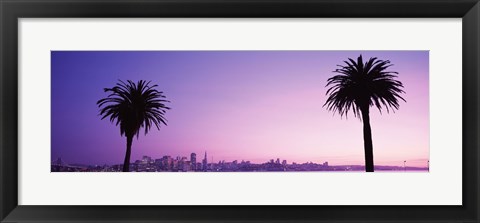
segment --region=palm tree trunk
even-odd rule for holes
[[[123,166],[123,172],[129,172],[130,157],[131,153],[131,149],[133,137],[127,136],[127,146],[125,158]]]
[[[366,172],[374,172],[373,150],[372,136],[371,131],[371,130],[369,114],[369,106],[365,106],[361,109],[363,124],[363,136],[364,140],[365,160],[365,166]]]

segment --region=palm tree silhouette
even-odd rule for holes
[[[396,80],[398,72],[386,71],[392,65],[389,60],[380,60],[375,57],[370,59],[364,63],[361,54],[356,61],[350,58],[346,61],[344,61],[345,65],[336,65],[341,68],[332,71],[339,74],[328,79],[326,87],[330,86],[326,93],[328,97],[324,105],[329,111],[338,112],[342,117],[352,110],[355,117],[360,118],[363,122],[363,132],[365,156],[365,164],[366,172],[374,172],[373,149],[369,112],[370,106],[375,106],[382,113],[382,106],[389,112],[390,110],[394,111],[399,109],[399,99],[406,101],[400,95],[403,91],[403,85],[400,81]]]
[[[126,153],[123,168],[123,172],[129,172],[129,168],[132,142],[134,136],[138,136],[141,128],[143,127],[146,135],[153,124],[159,131],[161,124],[167,125],[165,116],[166,110],[171,109],[164,104],[169,102],[163,94],[164,93],[155,89],[157,85],[150,86],[150,82],[143,80],[138,81],[136,84],[129,79],[126,83],[120,80],[113,88],[104,88],[104,92],[111,92],[107,97],[99,100],[97,104],[100,109],[101,120],[109,117],[111,123],[115,123],[116,126],[120,125],[120,132],[121,136],[125,135],[127,142]]]

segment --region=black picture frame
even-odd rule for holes
[[[479,222],[479,202],[480,198],[479,171],[479,102],[480,6],[477,0],[234,0],[120,0],[116,1],[102,0],[0,0],[1,23],[0,28],[1,43],[0,60],[1,73],[0,78],[1,87],[0,96],[1,103],[0,124],[0,222],[243,222],[433,222]],[[386,18],[462,18],[463,61],[462,66],[462,88],[463,174],[462,179],[463,205],[459,206],[287,206],[98,206],[30,206],[18,205],[18,87],[18,18],[53,18],[72,18],[77,17],[98,18],[145,17],[210,17],[215,18],[238,17],[288,17],[314,17],[353,18],[357,17]]]

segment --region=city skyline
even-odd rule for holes
[[[390,165],[397,166],[401,166],[405,162],[409,163],[409,167],[429,168],[429,159],[414,159],[412,160],[399,160],[395,162],[390,162]],[[288,160],[288,158],[285,158],[273,156],[270,159],[258,162],[256,164],[266,163],[275,160],[287,161],[288,164],[314,163],[320,163],[329,162],[326,159],[322,161],[322,159],[313,160],[301,162],[297,162],[293,160]],[[65,162],[68,160],[63,160],[62,157],[52,157],[52,163],[56,163],[59,159],[66,163],[71,164],[77,164],[93,166],[110,165],[118,165],[122,163],[120,161],[116,163],[115,162],[95,163],[87,163],[69,162]],[[213,155],[209,155],[211,156],[206,157],[207,163],[230,162],[236,161],[241,162],[252,162],[248,159],[244,159],[222,160],[215,160]],[[192,159],[191,156],[193,153],[196,156],[197,153],[193,152],[187,155],[183,154],[179,154],[175,155],[166,154],[156,158],[165,157],[169,157],[178,159],[179,158],[190,158],[190,161],[196,159]],[[153,157],[148,155],[142,154],[140,159],[132,160],[131,164],[136,161],[144,159],[146,157]],[[363,166],[363,163],[343,163],[337,165],[358,165]],[[195,162],[198,163],[203,163],[204,157],[199,160],[202,162]],[[207,151],[204,152],[207,153]],[[198,161],[198,159],[195,160]]]
[[[175,156],[165,155],[160,158],[153,158],[144,154],[141,159],[130,163],[131,171],[136,172],[272,172],[285,171],[289,172],[322,171],[364,171],[365,165],[329,165],[328,160],[322,163],[310,162],[301,163],[293,162],[288,162],[287,160],[278,158],[269,160],[261,163],[253,163],[248,160],[231,160],[233,161],[220,160],[216,162],[212,159],[208,160],[207,151],[205,151],[205,155],[201,160],[197,160],[196,153],[191,153],[189,157],[185,156]],[[78,163],[70,164],[59,158],[52,160],[51,171],[54,172],[121,172],[124,164],[98,165],[87,165]],[[379,171],[429,171],[429,161],[423,166],[407,165],[407,161],[403,161],[403,166],[391,166],[375,165],[375,169]]]
[[[186,154],[190,151],[210,150],[221,160],[243,159],[258,162],[269,160],[273,156],[288,157],[299,162],[320,162],[327,159],[332,165],[351,164],[364,165],[364,160],[361,122],[350,113],[348,119],[327,111],[322,106],[325,101],[325,85],[333,70],[347,58],[356,58],[361,53],[365,58],[374,57],[391,60],[393,70],[399,72],[398,79],[404,83],[407,103],[401,103],[399,111],[381,116],[376,109],[371,109],[372,126],[375,160],[376,165],[398,164],[404,160],[415,160],[419,163],[425,163],[429,159],[428,72],[428,51],[109,51],[52,51],[52,160],[58,157],[78,163],[120,163],[123,159],[125,148],[125,138],[121,137],[116,126],[100,120],[95,102],[103,96],[103,88],[113,86],[118,79],[152,80],[171,102],[172,110],[167,113],[168,125],[133,140],[132,161],[148,153],[153,157],[162,154]]]

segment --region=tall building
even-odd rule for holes
[[[152,158],[148,156],[144,155],[142,158],[141,163],[143,164],[147,164],[152,162]]]
[[[185,171],[183,172],[190,170],[190,162],[186,160],[188,159],[185,157],[180,157],[182,158],[178,159],[178,170],[181,171]]]
[[[191,168],[192,170],[196,170],[196,161],[197,163],[196,159],[196,155],[195,153],[191,153],[190,162],[191,160],[190,164],[191,162]]]
[[[157,169],[158,170],[162,170],[163,168],[163,159],[155,159],[154,163]]]
[[[166,170],[171,170],[173,166],[173,159],[169,156],[165,156],[161,159],[163,159],[163,168]]]
[[[207,153],[205,150],[205,155],[203,160],[202,163],[202,169],[203,171],[207,171],[208,166],[206,165],[208,164],[207,161]]]

